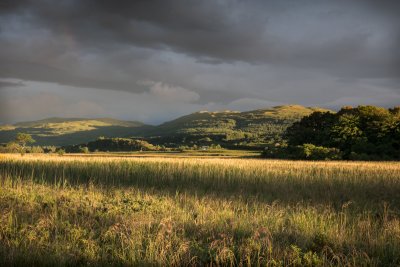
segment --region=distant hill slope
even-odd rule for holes
[[[93,140],[101,136],[109,137],[122,136],[129,136],[142,130],[151,127],[140,122],[132,121],[124,121],[107,118],[92,119],[80,118],[47,118],[49,119],[27,122],[22,122],[11,125],[4,125],[0,126],[0,142],[3,143],[14,139],[17,132],[22,132],[31,134],[36,141],[35,145],[65,145],[85,143]]]
[[[211,112],[205,111],[196,112],[156,126],[150,126],[136,121],[123,121],[106,118],[94,119],[72,118],[51,118],[37,121],[17,123],[13,125],[6,125],[0,126],[0,142],[4,143],[14,139],[17,132],[24,132],[32,134],[38,145],[69,145],[86,143],[96,139],[100,136],[111,137],[134,137],[147,139],[150,143],[170,146],[189,145],[187,146],[197,145],[220,144],[224,147],[261,147],[268,143],[280,142],[283,133],[288,126],[315,111],[329,111],[321,108],[307,107],[296,105],[286,105],[266,109],[262,109],[244,112],[234,111]]]
[[[306,107],[298,105],[286,105],[270,108],[244,112],[232,111],[215,112],[201,111],[164,123],[147,131],[145,134],[153,140],[149,142],[161,144],[166,143],[197,144],[218,143],[227,146],[258,146],[268,143],[279,142],[285,129],[294,122],[299,120],[303,117],[310,114],[315,111],[328,111],[330,110],[314,107]]]

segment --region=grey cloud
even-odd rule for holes
[[[170,50],[190,55],[203,62],[211,63],[241,61],[256,63],[291,64],[318,68],[322,67],[343,69],[343,65],[361,75],[380,75],[399,76],[392,68],[398,66],[400,55],[397,51],[399,22],[396,16],[386,16],[398,6],[398,1],[365,1],[337,1],[333,4],[327,1],[204,1],[164,1],[160,0],[140,1],[96,1],[61,1],[56,5],[51,1],[25,1],[26,5],[16,4],[15,10],[9,7],[6,11],[19,15],[23,14],[39,27],[49,29],[56,35],[68,35],[80,44],[101,49],[115,49],[119,45],[128,45],[165,50]],[[373,38],[377,34],[376,30],[386,30],[394,40],[387,40],[393,44],[385,47],[368,47],[369,38]],[[292,41],[287,39],[297,32],[305,32],[304,39]],[[369,28],[370,20],[378,20],[382,25],[375,29]],[[325,36],[332,36],[333,40],[324,41]],[[307,23],[322,24],[312,28]],[[281,21],[280,16],[288,19]],[[276,31],[280,27],[284,30]],[[328,16],[330,11],[333,15]]]
[[[21,82],[22,81],[16,82],[4,80],[0,80],[0,89],[5,88],[16,87],[20,87],[25,85]]]
[[[366,100],[356,96],[366,93],[373,97],[366,88],[370,86],[394,98],[400,91],[400,20],[398,15],[400,1],[392,0],[338,0],[334,1],[304,0],[293,1],[263,0],[246,1],[240,0],[201,1],[191,0],[166,1],[162,0],[115,1],[97,0],[61,0],[56,2],[48,0],[2,0],[0,4],[0,78],[14,78],[26,81],[41,81],[83,88],[109,89],[130,92],[136,95],[155,93],[153,87],[139,82],[147,80],[187,90],[185,110],[191,110],[202,105],[234,105],[245,108],[254,99],[259,99],[258,105],[270,103],[287,103],[339,105],[345,101]],[[379,103],[383,103],[389,98],[382,98]]]
[[[143,92],[147,90],[142,87],[132,87],[132,84],[127,82],[103,80],[79,76],[65,70],[49,66],[43,64],[24,61],[3,61],[0,67],[0,76],[6,78],[17,78],[25,80],[33,80],[44,81],[63,84],[71,84],[78,87],[84,87],[104,89],[111,89],[116,88],[122,90],[137,92]]]

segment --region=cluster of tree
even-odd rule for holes
[[[179,148],[183,146],[188,147],[198,147],[207,146],[218,145],[224,148],[233,149],[243,149],[262,150],[268,142],[272,140],[276,142],[280,141],[277,136],[271,136],[268,138],[264,136],[258,136],[257,133],[251,134],[238,131],[239,132],[232,133],[227,130],[227,133],[223,134],[206,133],[196,134],[187,135],[183,134],[167,136],[145,137],[143,139],[155,145],[164,146],[170,147],[171,149],[175,149]]]
[[[27,146],[23,148],[18,144],[13,142],[8,142],[10,143],[0,145],[0,153],[22,153],[20,154],[29,153],[50,153],[50,152],[49,148],[45,147],[37,146]]]
[[[295,123],[285,131],[286,144],[276,146],[267,148],[263,154],[268,157],[280,157],[306,159],[337,159],[360,160],[387,160],[400,159],[400,107],[389,109],[373,106],[358,106],[357,108],[347,107],[343,107],[338,113],[324,112],[315,112]]]
[[[62,147],[68,153],[78,153],[101,152],[117,152],[140,151],[173,151],[196,150],[210,150],[223,149],[220,145],[216,144],[198,145],[195,144],[191,146],[186,145],[182,145],[175,147],[167,147],[164,145],[154,145],[145,140],[128,138],[107,138],[101,137],[96,140],[89,142],[85,144],[75,145]]]
[[[195,144],[191,146],[183,145],[175,147],[167,147],[164,145],[154,145],[144,140],[125,138],[108,138],[100,137],[96,140],[83,144],[60,147],[50,146],[29,146],[27,145],[35,142],[31,135],[24,133],[18,133],[15,140],[6,144],[0,145],[0,153],[19,153],[23,154],[28,153],[57,153],[61,155],[65,153],[79,153],[102,152],[152,151],[173,151],[196,150],[218,150],[223,148],[218,144],[214,144],[210,143],[212,140],[207,141],[205,145],[197,145]]]
[[[28,144],[32,144],[36,142],[32,137],[30,134],[24,133],[17,133],[15,139],[5,144],[0,145],[0,153],[21,153],[22,155],[26,153],[53,153],[57,152],[58,148],[54,146],[31,146]]]
[[[98,151],[105,152],[130,151],[148,151],[157,150],[155,146],[147,142],[147,141],[128,138],[107,138],[101,137],[96,140],[89,142],[86,144],[77,145],[69,146],[64,147],[65,151],[69,153],[85,153]]]

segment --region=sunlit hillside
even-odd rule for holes
[[[153,138],[154,142],[166,143],[170,142],[181,143],[188,143],[195,142],[202,139],[207,139],[210,143],[215,142],[220,143],[224,146],[242,145],[247,146],[259,146],[269,142],[279,142],[286,128],[303,117],[310,114],[315,111],[330,111],[326,109],[313,107],[306,107],[299,105],[287,105],[270,108],[243,112],[233,111],[224,111],[218,112],[200,111],[165,123],[147,132],[147,136],[158,136],[158,138]]]
[[[289,105],[243,112],[235,111],[226,111],[216,112],[202,111],[190,114],[162,124],[158,126],[151,126],[135,121],[124,121],[106,118],[94,119],[72,118],[51,118],[37,121],[17,123],[13,125],[6,125],[0,126],[0,142],[7,142],[13,139],[17,132],[25,132],[31,134],[36,141],[38,145],[66,145],[86,143],[96,139],[100,136],[111,137],[136,137],[149,139],[150,142],[155,144],[192,145],[196,143],[206,144],[219,143],[224,147],[243,146],[260,146],[269,142],[279,142],[285,129],[294,122],[315,111],[327,111],[326,109],[300,106],[301,105]]]
[[[145,127],[144,123],[133,121],[124,121],[107,118],[92,119],[78,118],[51,118],[47,119],[29,122],[23,122],[12,125],[8,125],[0,126],[0,142],[7,142],[13,139],[18,132],[30,133],[36,141],[36,145],[56,145],[77,144],[87,142],[102,136],[110,137],[119,136],[125,137],[131,135],[134,130],[140,127]]]

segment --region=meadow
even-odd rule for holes
[[[293,161],[238,158],[189,157],[183,158],[161,156],[131,157],[99,155],[77,156],[2,154],[0,160],[0,266],[7,266],[116,266],[221,266],[400,266],[400,162]]]

